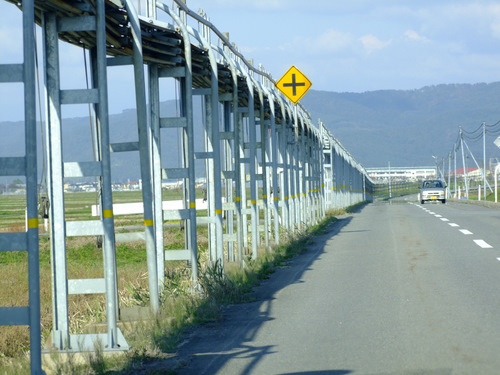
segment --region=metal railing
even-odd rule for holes
[[[91,350],[93,339],[103,340],[105,350],[122,350],[128,347],[116,326],[118,315],[116,279],[116,262],[113,257],[114,245],[114,219],[108,151],[138,151],[143,186],[144,232],[141,236],[146,247],[151,310],[158,313],[166,261],[185,260],[190,263],[194,284],[198,279],[197,223],[208,225],[209,262],[243,262],[246,255],[256,259],[260,253],[283,240],[283,233],[300,231],[320,221],[330,209],[346,207],[362,201],[371,201],[372,182],[363,168],[321,122],[316,126],[303,106],[296,107],[279,92],[271,75],[260,67],[256,67],[202,14],[193,13],[183,2],[176,0],[172,8],[161,2],[148,1],[146,15],[139,16],[131,2],[98,1],[95,8],[83,0],[77,9],[61,1],[35,1],[37,21],[45,28],[44,50],[50,61],[45,71],[46,81],[49,85],[60,73],[52,41],[59,39],[89,49],[93,64],[93,89],[67,92],[58,89],[45,100],[49,115],[47,127],[60,132],[60,114],[54,106],[54,98],[64,98],[63,103],[90,102],[94,109],[96,161],[65,163],[61,153],[54,152],[58,137],[47,138],[47,156],[51,165],[65,167],[50,176],[47,187],[52,201],[49,218],[53,229],[52,253],[59,265],[53,276],[55,328],[52,349],[63,351]],[[105,265],[103,285],[81,279],[68,290],[64,286],[68,281],[63,271],[67,265],[64,257],[66,229],[54,223],[65,224],[62,184],[66,177],[80,175],[94,175],[98,172],[101,195],[100,220],[85,228],[105,239]],[[106,102],[108,86],[107,69],[122,64],[133,65],[139,140],[125,144],[110,144],[106,122],[109,116]],[[99,336],[71,337],[67,321],[67,295],[81,291],[104,293],[106,297],[108,332]],[[178,220],[185,224],[185,245],[183,249],[164,251],[163,221]],[[179,87],[178,116],[169,117],[160,113],[160,93],[166,81],[175,82]],[[182,180],[182,209],[172,208],[160,200],[162,181],[170,178]],[[195,178],[205,176],[208,208],[206,217],[196,217]],[[166,149],[165,144],[169,130],[179,133],[178,150]],[[177,151],[181,155],[178,166],[172,166],[165,155]],[[29,203],[37,199],[33,191],[28,189]],[[36,296],[38,285],[33,284],[30,288]],[[195,121],[195,113],[201,113],[201,121]],[[38,359],[33,359],[34,367],[39,368]],[[77,234],[72,223],[70,235]],[[89,14],[82,17],[81,7]],[[37,179],[32,170],[30,180]],[[198,111],[195,102],[202,103]],[[32,36],[27,45],[34,43]]]

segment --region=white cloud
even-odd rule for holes
[[[431,12],[426,12],[425,17],[421,18],[422,25],[425,29],[425,35],[432,35],[432,39],[444,39],[453,40],[460,39],[472,48],[478,44],[485,43],[490,38],[500,39],[500,5],[490,1],[479,2],[437,5],[433,7]]]
[[[490,26],[493,38],[500,39],[500,5],[496,5],[491,7],[490,12],[489,12],[492,18],[492,20]]]
[[[376,37],[372,35],[366,35],[359,38],[359,40],[363,45],[367,54],[371,54],[373,52],[377,50],[383,49],[391,44],[391,41],[382,41]]]
[[[289,42],[282,44],[277,48],[281,51],[302,55],[305,51],[310,56],[323,56],[351,49],[356,39],[350,34],[330,29],[318,35],[302,36],[296,36]]]
[[[416,31],[412,30],[406,30],[404,34],[407,39],[418,42],[429,42],[429,39],[424,36],[419,35]]]
[[[327,52],[333,52],[338,51],[347,47],[352,44],[354,39],[351,34],[341,32],[336,30],[329,30],[310,41],[312,42],[305,45],[309,45],[309,48],[316,52],[322,53]]]

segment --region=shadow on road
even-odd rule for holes
[[[180,367],[177,374],[212,374],[225,373],[251,374],[263,357],[278,352],[274,345],[257,346],[252,344],[255,340],[257,334],[264,323],[274,319],[271,314],[273,303],[279,291],[292,284],[303,282],[301,279],[304,272],[309,269],[314,262],[319,259],[324,251],[327,241],[337,234],[346,225],[352,220],[352,216],[345,215],[328,227],[325,234],[313,237],[312,242],[304,253],[290,260],[286,266],[279,269],[253,290],[257,301],[249,303],[227,306],[223,314],[224,320],[220,322],[208,324],[194,329],[180,346],[176,355],[168,361],[167,368]],[[299,372],[290,374],[304,374],[319,375],[324,374],[341,375],[351,373],[347,370],[326,370],[322,371]],[[241,359],[237,365],[237,369],[223,369],[227,363],[236,359]]]

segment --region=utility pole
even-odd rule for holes
[[[389,182],[388,186],[389,188],[389,199],[393,198],[392,197],[391,179],[391,173],[390,160],[388,163]]]
[[[469,192],[467,175],[465,159],[465,156],[463,142],[463,132],[461,126],[460,128],[460,140],[462,152],[463,169],[464,175],[464,179],[466,194],[467,200],[469,197]]]
[[[457,191],[457,145],[455,145],[454,150],[454,183],[455,197],[457,197],[456,193]]]
[[[449,152],[449,160],[448,177],[448,187],[446,191],[447,191],[447,198],[451,198],[450,193],[451,173],[451,162],[452,154],[453,153]]]
[[[483,195],[485,201],[486,199],[486,187],[487,183],[486,172],[486,138],[485,140],[486,134],[486,124],[487,123],[483,122],[483,190],[484,194]]]

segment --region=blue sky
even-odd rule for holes
[[[500,3],[494,1],[402,0],[317,0],[306,4],[301,0],[187,0],[187,5],[195,11],[202,7],[220,31],[230,32],[230,38],[245,56],[254,60],[255,65],[260,64],[277,80],[292,65],[297,66],[313,83],[312,89],[339,92],[360,92],[384,89],[417,89],[424,86],[448,83],[471,83],[500,81]],[[21,62],[20,33],[21,12],[10,3],[0,0],[0,12],[2,19],[0,26],[0,64]],[[64,58],[63,77],[72,77],[63,81],[63,88],[75,88],[84,84],[82,51],[76,48],[61,47]],[[111,94],[110,112],[115,113],[134,106],[133,96],[124,94],[133,90],[133,82],[120,82]],[[13,104],[0,103],[0,121],[20,119],[19,105],[15,100]],[[63,115],[69,117],[85,115],[86,108],[75,108],[66,109]],[[0,97],[12,96],[19,88],[14,85],[0,90]],[[128,75],[128,71],[112,69],[111,78]],[[169,6],[172,1],[164,1]]]

